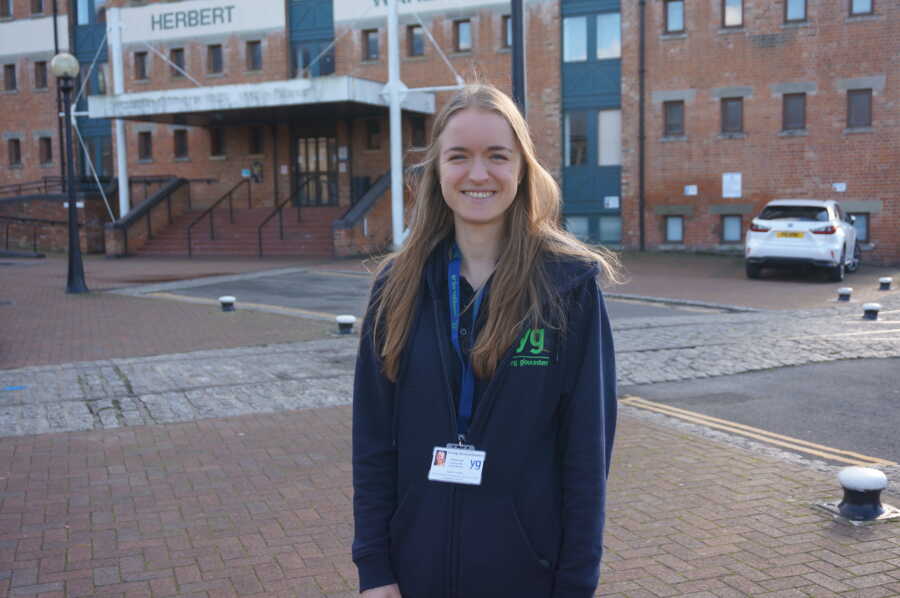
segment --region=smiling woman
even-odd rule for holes
[[[559,227],[560,192],[553,178],[538,162],[526,122],[512,101],[493,86],[469,85],[452,98],[435,118],[432,139],[415,185],[415,208],[406,245],[385,261],[374,286],[360,344],[354,392],[354,556],[364,597],[439,596],[447,591],[470,598],[505,596],[532,598],[592,596],[599,577],[606,478],[609,468],[616,413],[614,356],[609,321],[596,278],[615,273],[613,256],[585,246]],[[440,555],[426,565],[422,554]]]

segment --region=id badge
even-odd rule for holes
[[[467,446],[449,445],[445,447],[433,447],[432,462],[428,476],[428,480],[471,485],[480,485],[483,471],[486,453]]]

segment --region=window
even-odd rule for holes
[[[378,120],[371,119],[366,121],[366,149],[373,150],[380,149],[381,145],[380,135],[381,133],[381,128]]]
[[[684,136],[685,132],[684,117],[684,101],[672,101],[664,102],[663,106],[664,112],[664,137],[675,137]]]
[[[142,161],[148,161],[152,160],[152,133],[147,131],[138,133],[138,159]]]
[[[173,65],[171,69],[171,76],[175,78],[185,77],[183,72],[185,64],[185,56],[183,48],[172,48],[169,54],[170,60]]]
[[[44,10],[44,5],[43,0],[31,0],[31,11],[33,15],[43,14]]]
[[[471,21],[467,19],[463,20],[454,21],[454,48],[456,52],[467,52],[472,50],[472,40]]]
[[[422,56],[425,54],[424,39],[424,33],[420,25],[411,25],[407,27],[408,55],[411,56]]]
[[[34,85],[35,89],[47,89],[48,85],[47,70],[47,63],[44,61],[38,61],[34,63]]]
[[[207,45],[207,73],[212,74],[219,74],[223,72],[223,59],[222,46],[218,44]]]
[[[722,235],[721,240],[725,243],[738,243],[742,241],[742,217],[739,215],[722,215]]]
[[[263,154],[264,148],[264,130],[262,126],[254,126],[250,128],[249,149],[249,153],[253,155]]]
[[[743,0],[723,0],[722,5],[722,24],[724,28],[742,27],[743,23]]]
[[[53,160],[52,143],[52,138],[45,136],[38,138],[39,146],[39,157],[41,165],[47,165],[52,164]]]
[[[873,0],[850,0],[850,15],[853,16],[871,14],[873,14]]]
[[[599,165],[604,166],[615,166],[621,164],[621,110],[601,110],[598,115]]]
[[[599,235],[599,241],[606,243],[620,243],[622,239],[622,222],[620,216],[604,215],[599,217],[598,221]]]
[[[597,59],[612,59],[621,57],[621,25],[620,13],[605,13],[597,16],[597,51],[596,55]]]
[[[6,64],[4,67],[4,91],[14,91],[17,89],[16,66],[15,64]]]
[[[872,89],[864,89],[862,90],[851,90],[847,91],[848,109],[847,124],[848,128],[863,127],[870,127],[872,124]]]
[[[502,17],[501,32],[501,48],[511,48],[512,44],[512,21],[510,15],[505,15]]]
[[[578,165],[587,163],[587,149],[588,113],[585,111],[573,111],[566,114],[564,124],[564,137],[565,165],[568,166]]]
[[[869,213],[853,213],[849,215],[854,218],[853,225],[856,231],[857,241],[866,243],[870,241]]]
[[[261,41],[256,40],[246,42],[246,71],[255,71],[262,70],[263,66],[262,50]]]
[[[795,94],[785,94],[783,97],[783,130],[787,131],[794,130],[804,130],[806,127],[805,121],[806,103],[806,93],[797,93]]]
[[[806,20],[806,0],[785,0],[785,22],[800,22]]]
[[[679,33],[684,32],[685,28],[684,19],[684,0],[665,0],[665,33]]]
[[[721,131],[723,134],[743,132],[743,98],[723,98],[721,101]]]
[[[176,129],[173,133],[173,147],[175,159],[187,159],[189,156],[188,141],[188,133],[186,129]]]
[[[224,130],[220,128],[212,128],[210,131],[210,155],[216,157],[224,156],[226,152]]]
[[[568,17],[563,19],[563,58],[564,62],[586,61],[587,57],[587,17],[581,17]]]
[[[0,18],[7,18],[13,16],[12,5],[12,0],[0,0]]]
[[[425,118],[421,116],[410,116],[411,130],[411,146],[419,148],[425,147],[427,146]]]
[[[581,241],[586,241],[590,239],[589,221],[587,216],[568,216],[565,220],[565,226],[566,230]]]
[[[684,239],[683,232],[683,216],[666,216],[665,221],[666,228],[665,231],[665,240],[668,242],[679,243],[683,243]]]
[[[379,56],[379,48],[378,29],[370,29],[362,31],[363,51],[363,55],[362,59],[365,61],[371,61],[378,60]]]
[[[7,141],[7,147],[9,166],[14,167],[21,166],[21,143],[19,139],[14,138]]]
[[[148,78],[147,73],[147,52],[134,52],[134,78],[137,80],[145,80]]]

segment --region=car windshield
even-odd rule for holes
[[[825,222],[829,220],[827,208],[814,206],[780,205],[765,207],[759,217],[761,220],[778,220],[785,219],[790,220],[813,221]]]

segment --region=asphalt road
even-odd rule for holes
[[[842,361],[681,382],[623,387],[619,390],[622,395],[633,395],[653,402],[739,423],[830,447],[900,463],[900,410],[900,359]]]
[[[371,279],[369,275],[326,271],[304,271],[293,273],[251,278],[176,290],[175,294],[212,299],[225,295],[236,296],[238,308],[242,302],[297,309],[326,314],[346,314],[363,315],[367,301]],[[629,300],[608,299],[607,303],[611,319],[684,316],[721,312],[717,310],[670,304]]]

